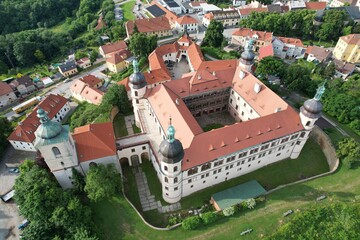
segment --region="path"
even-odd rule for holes
[[[162,206],[162,205],[160,201],[156,201],[154,195],[151,195],[146,176],[145,174],[139,166],[135,166],[137,167],[132,168],[132,170],[135,175],[137,186],[138,191],[142,208],[144,212],[156,209],[161,213],[172,212],[181,209],[181,207],[180,203],[170,204],[172,205]]]
[[[129,115],[131,116],[125,116],[124,118],[126,127],[128,134],[128,136],[133,135],[134,135],[134,133],[132,125],[135,121],[134,115]]]
[[[328,118],[323,114],[322,117],[323,118],[328,122],[339,131],[342,135],[346,137],[350,137],[350,135],[341,128],[335,123],[331,120]]]

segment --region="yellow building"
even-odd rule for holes
[[[120,51],[112,54],[107,58],[106,59],[106,64],[109,70],[110,71],[116,73],[120,72],[128,66],[128,64],[125,60],[131,57],[131,52],[128,50],[122,50]]]
[[[348,62],[355,63],[359,63],[360,61],[360,34],[351,34],[349,35],[340,37],[337,43],[333,52],[333,54],[336,59]]]

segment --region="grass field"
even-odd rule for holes
[[[113,124],[115,135],[115,137],[123,137],[128,135],[128,134],[125,123],[124,116],[121,114],[117,114],[114,119]]]
[[[134,1],[130,1],[126,3],[120,6],[123,10],[124,17],[124,21],[133,20],[135,20],[136,19],[134,13],[133,15],[133,10],[136,2]]]
[[[70,25],[67,23],[65,22],[67,21],[62,21],[64,22],[61,22],[58,24],[54,26],[49,29],[50,30],[55,33],[67,33],[68,31],[68,29]]]
[[[204,131],[206,132],[211,130],[214,129],[222,128],[224,125],[216,123],[212,124],[210,124],[204,127],[203,126],[203,131]]]
[[[213,224],[206,227],[202,227],[194,231],[186,231],[180,228],[170,231],[157,231],[152,229],[145,225],[126,201],[121,197],[117,197],[109,201],[102,202],[94,205],[95,217],[95,222],[98,226],[98,232],[103,239],[220,239],[238,239],[240,232],[248,228],[254,229],[255,231],[241,239],[258,239],[262,236],[267,236],[274,232],[279,225],[293,217],[293,215],[286,219],[281,215],[289,209],[300,211],[308,207],[320,204],[326,204],[330,202],[345,202],[350,203],[355,201],[357,195],[360,195],[360,187],[359,168],[353,170],[349,170],[340,166],[338,171],[331,175],[285,188],[268,195],[266,202],[257,205],[255,209],[250,211],[245,211],[228,218],[224,218]],[[268,182],[273,182],[273,187],[277,184],[282,184],[282,181],[287,181],[299,176],[290,176],[289,171],[297,169],[301,172],[318,170],[322,169],[325,170],[325,166],[317,161],[319,157],[316,148],[311,144],[307,144],[302,155],[297,160],[283,161],[277,164],[284,164],[289,161],[289,166],[282,166],[270,165],[265,173],[265,168],[241,177],[243,181],[256,178],[250,174],[255,174],[261,184]],[[218,190],[219,186],[214,186],[211,191],[206,190],[196,194],[196,198],[185,198],[181,203],[183,207],[196,206],[209,196],[210,192],[214,192]],[[321,202],[316,202],[315,198],[325,193],[329,197]],[[304,169],[300,169],[298,163],[302,161],[306,161],[303,165]],[[226,184],[230,185],[228,180]]]

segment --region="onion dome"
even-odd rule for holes
[[[129,80],[129,81],[134,89],[140,89],[146,86],[147,84],[145,77],[143,74],[144,73],[139,72],[139,68],[138,63],[136,59],[134,59],[133,62],[134,73],[130,75]]]
[[[253,51],[253,46],[254,40],[252,39],[250,39],[247,44],[245,48],[245,50],[246,51],[242,52],[241,56],[241,60],[245,61],[246,62],[253,62],[255,57],[255,55]]]
[[[325,90],[325,86],[326,80],[323,85],[320,87],[319,87],[315,96],[313,99],[310,99],[304,102],[304,104],[300,109],[301,113],[310,118],[319,118],[322,110],[322,105],[320,101],[321,98]]]
[[[184,150],[182,145],[180,141],[176,139],[175,138],[175,128],[170,124],[167,130],[167,139],[163,140],[160,145],[159,147],[159,151],[162,155],[163,156],[162,160],[166,163],[172,164],[180,162],[183,159],[184,155]]]
[[[36,136],[42,139],[51,139],[59,135],[62,131],[62,127],[60,123],[56,122],[50,120],[46,113],[42,108],[38,108],[37,113],[37,115],[40,120],[41,124],[36,131]]]

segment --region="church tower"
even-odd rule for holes
[[[50,170],[55,176],[60,184],[64,188],[71,188],[72,186],[71,180],[72,172],[72,168],[78,166],[78,162],[76,152],[74,141],[69,133],[69,126],[62,126],[60,123],[50,120],[46,113],[43,109],[39,108],[37,111],[37,115],[40,120],[41,125],[38,128],[35,133],[36,138],[34,145],[40,152]]]
[[[252,72],[252,68],[254,63],[255,53],[254,55],[253,48],[254,40],[252,39],[250,39],[247,43],[245,47],[245,50],[242,52],[239,64],[240,67],[248,71],[248,72]]]
[[[294,159],[298,157],[300,153],[308,138],[311,131],[314,127],[315,122],[321,117],[322,107],[320,100],[325,90],[325,88],[326,80],[323,85],[318,88],[317,92],[314,97],[314,98],[308,100],[304,102],[304,104],[300,109],[300,116],[301,122],[306,131],[301,133],[298,144],[296,144],[294,149],[290,157],[290,158]]]
[[[143,103],[142,99],[145,94],[146,90],[147,83],[145,77],[143,73],[139,72],[139,66],[137,60],[135,60],[137,59],[133,60],[133,65],[134,73],[130,75],[129,80],[129,86],[131,90],[131,94],[133,109],[134,110],[135,122],[136,126],[140,128],[141,127],[139,115],[139,109],[143,108],[144,103]]]
[[[181,168],[184,155],[184,150],[182,145],[180,141],[175,138],[175,128],[171,124],[171,118],[170,123],[167,132],[167,139],[162,141],[159,147],[159,151],[161,154],[161,159],[160,166],[163,198],[166,202],[171,203],[175,203],[181,200],[182,194],[182,173]]]

